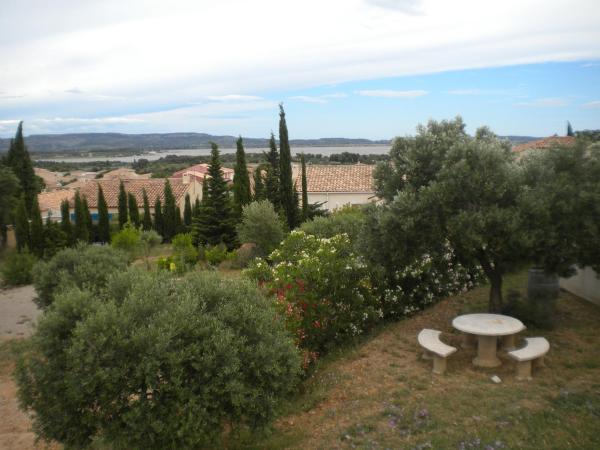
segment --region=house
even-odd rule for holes
[[[126,192],[131,193],[135,196],[138,207],[141,214],[143,206],[143,191],[145,190],[148,197],[151,214],[154,214],[154,205],[157,197],[164,206],[165,201],[164,194],[164,187],[167,179],[149,178],[151,179],[126,179],[122,180],[116,179],[101,179],[89,181],[78,189],[81,196],[85,196],[87,200],[89,209],[92,216],[93,220],[97,220],[98,208],[98,186],[102,187],[102,190],[108,207],[109,217],[111,218],[118,213],[118,200],[121,180],[122,181]],[[181,178],[170,178],[169,180],[173,193],[177,205],[183,214],[185,202],[185,195],[189,194],[192,206],[196,199],[201,199],[202,191],[202,184],[192,177],[187,179]]]
[[[202,183],[205,177],[208,176],[208,172],[209,164],[198,164],[193,166],[186,168],[176,172],[172,176],[172,178],[183,179],[195,179],[199,182]],[[224,178],[227,183],[232,183],[234,175],[234,170],[226,167],[222,167],[222,173]]]
[[[546,138],[517,145],[512,148],[512,152],[518,155],[519,158],[523,156],[533,150],[543,150],[551,148],[555,146],[563,146],[570,147],[574,146],[576,142],[576,138],[572,136],[552,136]]]
[[[346,205],[358,205],[376,201],[377,199],[373,183],[373,173],[375,166],[371,165],[358,164],[354,165],[306,165],[306,171],[308,203],[323,203],[323,208],[331,211]],[[299,194],[302,189],[301,171],[297,170],[295,174],[295,184]]]
[[[57,189],[55,190],[42,192],[38,194],[38,199],[41,215],[43,221],[50,217],[54,221],[59,221],[61,218],[61,204],[65,199],[72,203],[75,191],[71,189]]]

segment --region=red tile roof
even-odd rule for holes
[[[543,139],[529,142],[518,145],[513,147],[512,151],[516,153],[537,149],[546,149],[550,148],[554,146],[573,146],[576,142],[576,138],[571,136],[552,136]]]
[[[139,206],[143,205],[143,190],[145,189],[149,200],[150,206],[153,207],[157,197],[164,206],[164,187],[166,179],[156,179],[132,179],[122,180],[127,193],[133,193]],[[97,180],[89,181],[79,189],[80,195],[86,195],[89,208],[97,208],[97,202],[98,184],[102,187],[103,193],[109,208],[117,208],[120,183],[119,179],[111,179],[109,180],[99,179]],[[181,178],[176,179],[169,179],[175,199],[178,204],[188,190],[189,185],[183,183]]]
[[[307,165],[306,169],[307,187],[307,192],[341,192],[354,193],[363,192],[370,193],[374,192],[373,181],[373,175],[374,165],[355,164],[357,165]],[[301,170],[296,177],[295,182],[298,190],[301,190]]]
[[[66,199],[70,201],[74,198],[74,190],[68,189],[57,189],[57,190],[46,192],[42,192],[38,194],[38,199],[40,211],[46,211],[50,209],[59,210],[62,202]]]
[[[202,163],[181,170],[176,172],[172,176],[172,178],[182,178],[184,174],[188,174],[193,177],[201,181],[208,173],[209,164]],[[234,170],[226,167],[222,167],[222,172],[224,177],[226,181],[233,181],[233,176]]]

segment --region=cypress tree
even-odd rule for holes
[[[97,202],[98,208],[98,241],[105,243],[110,243],[110,230],[108,209],[106,201],[104,196],[103,191],[100,185],[98,185],[98,198]]]
[[[140,219],[139,210],[136,199],[133,193],[129,192],[128,195],[128,201],[129,217],[132,224],[138,229],[140,225]]]
[[[207,216],[206,212],[208,208],[207,204],[208,198],[208,180],[205,179],[202,186],[202,201],[196,200],[196,201],[193,213],[191,235],[192,233],[192,239],[195,246],[204,245],[207,243],[206,232],[207,228],[207,224],[206,220]]]
[[[277,212],[281,210],[280,181],[280,166],[279,155],[276,144],[275,138],[272,132],[269,142],[270,152],[265,155],[268,163],[266,171],[265,188],[265,196],[274,206]]]
[[[15,235],[17,247],[19,251],[30,248],[30,230],[28,216],[26,208],[25,198],[23,194],[18,203],[15,214]]]
[[[50,216],[48,216],[44,229],[44,257],[48,258],[54,256],[60,249],[64,248],[67,244],[67,237],[58,224],[50,220]]]
[[[176,209],[175,219],[174,234],[184,233],[184,225],[182,219],[180,206],[177,206]]]
[[[302,220],[308,220],[308,199],[307,186],[306,169],[306,165],[304,153],[301,153],[301,173],[302,195]]]
[[[164,197],[165,201],[163,215],[163,227],[164,233],[163,238],[169,242],[176,233],[177,215],[176,207],[176,203],[169,180],[167,179],[164,186]]]
[[[143,189],[143,208],[144,212],[143,213],[142,226],[143,230],[148,230],[152,229],[152,219],[150,211],[149,202],[146,191],[147,190]]]
[[[250,181],[247,167],[245,154],[242,137],[240,135],[236,143],[237,147],[236,154],[236,163],[234,168],[233,191],[233,196],[236,214],[241,218],[242,207],[251,201]]]
[[[185,232],[188,232],[190,230],[192,222],[192,208],[189,194],[187,192],[185,196],[184,212],[183,219],[183,223],[185,227]]]
[[[575,136],[571,123],[568,120],[567,122],[567,136],[571,137]]]
[[[39,258],[43,257],[44,251],[44,228],[38,201],[37,196],[34,196],[30,217],[31,218],[30,225],[30,243],[29,250]]]
[[[83,215],[85,222],[85,228],[87,232],[87,241],[91,243],[94,241],[94,230],[92,218],[88,205],[87,199],[84,195],[81,202],[82,205]]]
[[[288,132],[283,104],[280,104],[279,138],[280,144],[280,181],[281,203],[289,228],[292,229],[297,225],[298,211],[297,197],[294,193],[294,185],[292,177],[291,152],[289,141]]]
[[[164,223],[162,209],[162,205],[160,199],[157,197],[155,201],[154,210],[154,229],[159,235],[163,236],[164,232]]]
[[[254,190],[253,201],[260,201],[265,199],[265,189],[263,180],[262,169],[259,165],[254,172],[253,176],[254,186]]]
[[[85,213],[82,200],[78,191],[77,191],[75,195],[74,204],[75,220],[73,236],[75,241],[79,241],[88,242],[89,238],[87,227],[87,220],[85,216]]]
[[[73,237],[73,233],[72,226],[70,218],[70,208],[68,199],[61,202],[61,223],[60,227],[65,236],[66,241],[68,245],[72,244],[74,240]]]
[[[26,147],[22,127],[24,122],[20,122],[18,126],[15,138],[11,140],[9,150],[6,157],[6,163],[12,170],[19,180],[22,194],[24,194],[26,211],[30,212],[33,205],[33,199],[40,190],[38,181],[35,175],[32,162],[28,151]]]
[[[128,220],[127,195],[122,180],[120,183],[118,201],[118,209],[119,229],[122,229]]]

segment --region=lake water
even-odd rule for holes
[[[63,157],[58,157],[46,158],[41,155],[34,156],[36,160],[67,162],[113,161],[118,162],[126,162],[130,163],[136,160],[143,158],[152,161],[156,160],[168,155],[193,156],[210,155],[210,149],[183,149],[179,150],[166,150],[147,152],[148,153],[141,152],[137,155],[121,156],[112,155],[108,156],[95,155],[89,156]],[[358,145],[356,146],[314,146],[292,147],[291,149],[293,154],[306,153],[328,155],[346,152],[364,154],[387,154],[391,146],[385,145]],[[260,153],[268,151],[268,148],[245,148],[246,153]],[[221,153],[235,153],[236,148],[220,148]]]

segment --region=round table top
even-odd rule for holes
[[[498,314],[480,313],[475,314],[467,314],[456,317],[452,322],[453,327],[461,331],[475,335],[488,336],[502,336],[516,334],[526,328],[521,321],[512,317]]]

